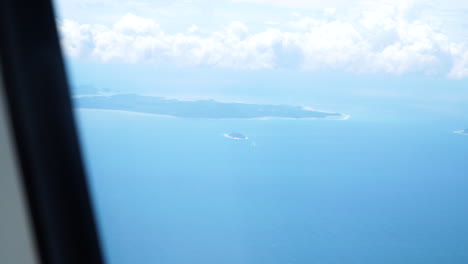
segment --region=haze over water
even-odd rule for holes
[[[430,122],[420,122],[414,125],[388,122],[317,120],[222,120],[166,118],[98,110],[77,110],[98,218],[108,259],[113,264],[136,263],[333,263],[465,263],[468,259],[468,213],[465,209],[468,201],[468,164],[465,156],[468,137],[450,132],[457,122],[434,125]],[[223,137],[223,133],[232,130],[242,131],[250,139],[239,142]]]

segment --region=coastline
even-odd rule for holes
[[[464,135],[468,135],[468,133],[467,133],[463,130],[456,130],[458,131],[453,131],[453,133]]]
[[[338,116],[314,117],[299,118],[285,117],[275,117],[267,116],[263,117],[243,118],[236,117],[234,118],[216,118],[194,117],[183,117],[168,115],[149,113],[136,111],[122,110],[113,109],[95,108],[87,108],[77,107],[73,110],[95,110],[111,112],[140,115],[159,117],[172,118],[183,118],[198,119],[227,120],[231,119],[233,120],[237,119],[254,120],[269,120],[273,119],[294,120],[300,120],[298,119],[305,120],[325,119],[332,120],[348,120],[352,115],[341,114]]]
[[[224,134],[225,137],[228,138],[236,140],[248,140],[248,137],[243,138],[233,137],[228,134]]]
[[[74,110],[79,110],[77,111],[86,110],[84,111],[89,110],[95,111],[98,110],[98,111],[113,112],[118,113],[135,115],[150,116],[156,117],[171,118],[178,118],[177,116],[165,115],[149,113],[135,111],[123,110],[108,109],[98,108],[74,108]]]
[[[234,119],[241,119],[260,120],[269,120],[273,119],[292,120],[314,120],[318,119],[337,120],[347,120],[351,118],[351,115],[341,114],[339,116],[335,116],[317,117],[307,117],[303,118],[283,117],[275,117],[267,116],[263,117],[245,118],[231,118]],[[229,118],[225,118],[223,119],[227,119]]]

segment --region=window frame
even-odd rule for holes
[[[14,138],[14,145],[17,150],[23,188],[26,192],[29,214],[32,219],[35,240],[41,263],[59,264],[103,264],[102,253],[89,191],[82,159],[62,55],[56,25],[55,17],[51,0],[1,0],[0,5],[0,61],[2,68],[7,105]]]

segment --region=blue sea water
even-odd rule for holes
[[[170,118],[100,110],[78,110],[77,115],[95,209],[106,257],[110,264],[364,264],[468,264],[468,169],[467,154],[468,136],[451,133],[462,128],[463,123],[453,121],[437,122],[422,119],[418,122],[406,122],[350,119],[345,121],[323,120],[288,120],[282,119],[260,120],[218,120]],[[222,135],[228,132],[241,132],[250,138],[244,141],[228,139]]]

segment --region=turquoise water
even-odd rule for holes
[[[468,264],[468,170],[467,153],[468,137],[451,132],[466,128],[458,121],[387,122],[352,119],[345,121],[321,120],[215,120],[170,118],[97,110],[78,110],[77,114],[93,197],[106,257],[110,264],[336,264]],[[224,133],[238,131],[250,138],[245,142],[222,137]]]

